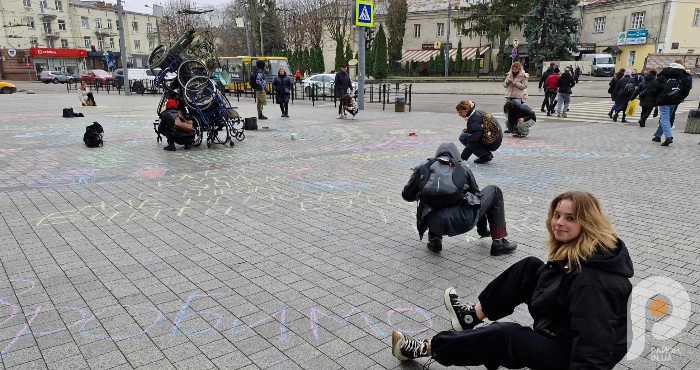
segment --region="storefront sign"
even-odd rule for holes
[[[444,48],[444,43],[440,43],[441,46],[439,48],[435,48],[435,44],[421,44],[421,49],[424,50],[439,50]],[[452,49],[452,43],[449,44],[449,49]]]
[[[82,49],[71,49],[49,48],[30,48],[30,55],[36,57],[59,58],[83,58],[87,57],[87,51]]]
[[[617,45],[625,45],[626,43],[626,32],[619,32],[617,40]]]
[[[645,44],[648,36],[648,30],[629,30],[631,31],[627,31],[626,38],[626,44],[628,45],[639,44]]]
[[[10,57],[15,57],[17,53],[18,52],[14,49],[8,49],[7,52]]]
[[[577,47],[581,53],[593,53],[595,52],[596,44],[594,43],[580,43],[582,44],[578,44]]]

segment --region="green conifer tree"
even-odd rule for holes
[[[382,25],[381,23],[375,39],[373,42],[374,46],[373,54],[374,66],[373,70],[375,77],[380,79],[384,78],[388,76],[388,70],[387,47],[386,36]]]

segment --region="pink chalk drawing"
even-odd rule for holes
[[[164,176],[167,171],[167,169],[160,167],[146,167],[137,172],[130,175],[127,177],[134,178],[160,178]]]

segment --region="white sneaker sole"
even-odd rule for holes
[[[452,327],[454,331],[462,331],[464,330],[461,325],[455,311],[452,306],[449,294],[455,289],[452,287],[450,287],[445,290],[444,295],[444,300],[445,306],[449,314],[451,321]],[[456,294],[456,289],[455,292]]]
[[[402,361],[406,361],[411,359],[401,354],[401,343],[404,337],[401,333],[395,330],[392,333],[392,354],[398,359]]]

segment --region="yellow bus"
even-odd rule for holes
[[[294,80],[294,77],[291,71],[286,57],[268,56],[238,56],[234,57],[220,57],[220,67],[228,72],[231,82],[223,87],[227,90],[246,90],[250,89],[249,78],[256,66],[257,61],[261,60],[265,61],[265,70],[267,80],[270,84],[278,72],[279,68],[284,68],[286,73]],[[268,89],[272,88],[268,83]]]

